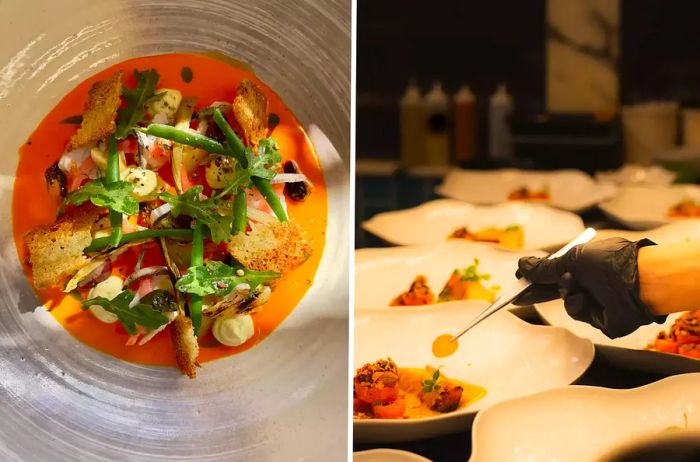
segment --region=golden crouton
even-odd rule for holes
[[[247,268],[258,271],[272,271],[283,273],[293,270],[307,260],[311,253],[312,249],[303,229],[295,223],[287,222],[278,222],[270,224],[256,224],[250,234],[241,233],[232,237],[227,246],[231,255]]]
[[[122,77],[124,72],[118,71],[113,76],[106,80],[96,82],[90,89],[81,125],[68,142],[67,152],[84,145],[104,139],[115,131],[116,127],[115,120],[118,109],[121,103]]]
[[[256,146],[260,139],[266,137],[267,132],[268,114],[268,102],[266,97],[258,87],[249,80],[242,80],[237,89],[235,97],[233,101],[232,109],[236,120],[240,126],[248,143],[252,145]]]
[[[199,353],[199,347],[197,338],[194,334],[194,328],[191,320],[181,312],[173,322],[171,328],[171,340],[175,349],[176,361],[179,368],[185,375],[192,379],[196,377],[196,367],[200,365],[197,361]]]
[[[61,284],[63,280],[71,276],[90,261],[83,254],[83,249],[91,243],[92,239],[91,227],[99,218],[99,209],[92,207],[82,207],[65,214],[54,223],[40,226],[26,234],[25,239],[29,252],[29,257],[35,285],[39,290]]]

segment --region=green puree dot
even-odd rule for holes
[[[192,69],[188,66],[184,66],[181,70],[181,76],[182,80],[186,83],[190,83],[192,81],[193,77],[193,73]]]

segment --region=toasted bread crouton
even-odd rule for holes
[[[181,312],[174,320],[171,327],[171,340],[175,349],[176,361],[179,368],[185,375],[192,379],[196,377],[196,367],[200,365],[197,361],[199,353],[199,347],[197,338],[194,334],[194,328],[191,320]]]
[[[90,261],[83,254],[83,249],[91,243],[92,239],[91,227],[99,219],[100,211],[94,207],[82,207],[65,214],[54,223],[40,226],[26,234],[25,239],[29,252],[29,258],[32,269],[35,287],[41,289],[58,285],[71,276]]]
[[[267,133],[268,113],[268,102],[266,97],[262,91],[254,84],[248,80],[242,80],[237,88],[236,95],[233,101],[232,109],[236,120],[240,126],[248,143],[255,147],[260,139],[265,137]]]
[[[88,97],[81,125],[69,141],[67,151],[73,150],[81,146],[104,139],[115,131],[116,127],[115,120],[118,109],[121,103],[122,77],[124,72],[118,71],[113,76],[106,80],[95,82],[89,91]]]
[[[241,233],[232,237],[227,246],[230,254],[244,266],[255,271],[272,271],[283,273],[293,270],[306,261],[311,254],[312,249],[305,232],[298,224],[290,222],[278,222],[269,224],[257,224],[250,234]]]

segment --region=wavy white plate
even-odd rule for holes
[[[577,336],[588,339],[598,346],[601,354],[619,366],[629,368],[661,373],[700,372],[700,360],[684,357],[677,355],[645,350],[646,346],[653,341],[661,330],[668,330],[680,313],[670,314],[664,324],[655,323],[640,327],[634,332],[626,336],[615,339],[610,339],[597,329],[586,323],[575,320],[566,313],[562,299],[549,302],[535,305],[536,310],[550,325],[567,329]]]
[[[479,206],[452,199],[440,199],[424,203],[418,207],[378,214],[361,224],[364,229],[392,244],[407,245],[435,244],[446,241],[449,235],[456,229],[465,226],[474,232],[489,227],[504,227],[515,224],[523,227],[525,240],[523,250],[534,250],[566,243],[585,229],[582,220],[575,214],[537,204],[513,201],[493,206]]]
[[[437,193],[444,196],[477,204],[498,204],[507,201],[510,193],[518,188],[527,187],[537,190],[547,187],[550,193],[550,200],[544,202],[554,207],[572,211],[581,211],[593,206],[610,197],[615,193],[614,185],[598,183],[585,173],[577,170],[533,171],[512,169],[490,170],[462,170],[456,169],[449,172],[442,184],[437,187]]]
[[[421,274],[426,276],[433,293],[437,296],[448,280],[454,269],[462,269],[472,264],[475,258],[479,259],[479,273],[490,274],[491,278],[483,283],[486,287],[498,286],[505,287],[515,282],[515,274],[518,260],[521,256],[532,255],[544,255],[540,252],[503,252],[490,246],[462,240],[451,240],[435,246],[413,246],[355,250],[355,307],[360,308],[371,308],[388,307],[391,301],[401,293],[406,291],[417,275]]]
[[[439,335],[453,332],[480,313],[485,305],[473,302],[453,302],[445,305],[391,310],[360,310],[355,313],[355,349],[354,364],[356,368],[380,358],[390,357],[401,367],[442,366],[446,376],[484,387],[488,391],[484,397],[463,409],[431,418],[404,420],[354,420],[354,437],[356,441],[402,441],[432,437],[437,435],[467,430],[475,412],[501,401],[572,383],[587,369],[593,360],[594,349],[590,341],[579,338],[564,329],[528,324],[505,310],[489,318],[460,339],[459,349],[447,358],[437,358],[432,355],[432,342]]]
[[[700,429],[700,374],[688,374],[670,377],[643,387],[627,390],[618,390],[585,386],[566,387],[496,404],[478,415],[474,423],[472,434],[472,456],[469,462],[491,462],[495,461],[526,462],[591,462],[624,441],[646,434],[658,434],[672,426],[684,426],[684,412],[687,416],[689,429]]]
[[[652,228],[673,222],[684,221],[684,218],[672,218],[668,216],[669,209],[684,199],[692,199],[700,202],[700,186],[685,184],[662,187],[638,186],[621,187],[613,198],[600,204],[600,208],[612,219],[630,228],[642,230]]]
[[[621,237],[626,239],[635,241],[643,238],[647,238],[659,244],[669,244],[694,240],[700,240],[700,219],[686,219],[681,220],[649,230],[640,231],[617,230],[611,229],[599,230],[594,240],[600,240],[615,237]]]
[[[621,186],[630,185],[665,186],[672,184],[676,177],[676,173],[670,171],[662,167],[656,165],[648,166],[643,166],[632,164],[627,164],[617,170],[596,172],[595,179],[602,183],[610,183]]]
[[[353,462],[431,462],[430,460],[419,455],[406,451],[391,449],[374,449],[372,450],[353,452]]]

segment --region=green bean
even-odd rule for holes
[[[230,153],[234,156],[244,169],[248,167],[247,159],[245,157],[245,148],[242,142],[230,126],[219,109],[216,108],[213,115],[214,120],[226,138]],[[283,207],[276,193],[270,184],[269,180],[257,177],[252,177],[253,183],[258,190],[265,199],[279,220],[283,222],[288,220]]]
[[[202,225],[201,224],[197,224],[194,229],[193,239],[192,243],[191,262],[192,267],[203,265],[203,255],[204,251]],[[198,337],[202,319],[203,297],[197,294],[190,294],[189,305],[189,311],[191,320],[192,320],[195,336]]]
[[[235,235],[245,231],[247,227],[247,196],[245,190],[240,187],[235,196],[233,208],[232,234]]]
[[[253,183],[261,194],[265,199],[276,216],[281,222],[286,222],[288,219],[283,206],[277,194],[274,190],[269,180],[257,177],[252,178]]]
[[[180,144],[191,146],[196,148],[200,148],[212,153],[222,155],[230,155],[224,145],[213,139],[201,134],[177,128],[169,125],[161,124],[150,124],[144,131],[146,134],[170,140]]]
[[[143,240],[146,240],[160,237],[183,238],[188,238],[193,236],[193,230],[189,229],[179,229],[167,228],[165,229],[149,229],[125,234],[121,239],[119,244],[122,245]],[[109,246],[109,237],[95,238],[83,251],[86,253],[101,251]]]
[[[245,147],[242,141],[233,130],[223,115],[220,109],[216,108],[213,114],[213,119],[224,135],[226,139],[230,153],[239,163],[244,169],[248,167],[248,163],[245,154]]]
[[[105,175],[105,185],[108,186],[119,181],[120,177],[119,160],[119,155],[117,149],[116,139],[113,134],[108,140],[108,156]],[[122,214],[114,210],[110,210],[109,215],[109,219],[111,227],[111,232],[109,242],[110,247],[117,247],[119,244],[123,234],[122,225]]]

